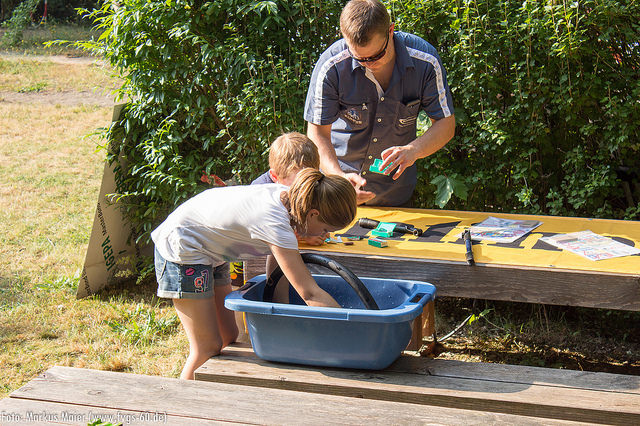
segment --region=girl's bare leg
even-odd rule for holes
[[[221,286],[215,286],[215,300],[217,319],[220,334],[222,341],[222,348],[236,341],[239,333],[235,317],[235,313],[224,306],[224,299],[232,290],[231,284]]]
[[[184,329],[188,339],[190,347],[190,352],[181,374],[180,378],[193,380],[195,370],[211,357],[219,354],[223,344],[223,340],[220,334],[217,317],[216,308],[216,298],[212,297],[207,299],[174,299],[174,305]]]

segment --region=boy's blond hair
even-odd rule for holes
[[[315,144],[305,135],[298,132],[291,132],[283,134],[274,140],[270,148],[269,157],[269,166],[280,180],[284,179],[304,168],[311,167],[309,168],[319,169],[320,163],[320,158],[318,150]]]
[[[288,192],[284,194],[283,200],[289,209],[292,225],[299,231],[306,231],[307,216],[312,208],[319,211],[319,220],[329,225],[341,228],[345,227],[355,219],[357,208],[356,193],[354,187],[346,178],[336,175],[325,175],[317,169],[305,168],[298,173]]]
[[[351,45],[360,46],[365,46],[372,39],[374,34],[378,34],[385,35],[390,26],[390,17],[386,8],[379,0],[351,0],[346,4],[341,13],[340,20],[340,29],[343,36]]]

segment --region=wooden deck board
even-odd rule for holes
[[[218,424],[223,423],[333,425],[358,424],[384,425],[393,424],[494,424],[539,424],[539,419],[517,415],[439,407],[428,407],[407,403],[353,398],[334,395],[326,395],[221,383],[210,383],[199,381],[187,381],[150,376],[63,367],[53,367],[0,402],[0,411],[4,416],[25,416],[29,413],[47,413],[51,416],[65,411],[78,417],[82,420],[91,413],[120,413],[122,417],[129,415],[129,422],[121,421],[125,424],[154,424],[151,420],[141,417],[143,413],[161,413],[166,415],[167,424]],[[23,417],[16,424],[39,424]],[[86,424],[86,421],[66,422],[62,421],[58,424]],[[567,424],[562,421],[551,421],[550,424]],[[10,419],[6,417],[2,424],[9,423]],[[40,424],[56,423],[44,421]]]
[[[553,419],[587,422],[619,424],[640,424],[640,378],[602,373],[571,372],[527,367],[497,365],[482,363],[464,363],[406,356],[384,371],[358,371],[342,369],[326,369],[267,362],[259,359],[247,348],[233,347],[227,349],[218,357],[213,358],[196,371],[196,379],[220,382],[298,391],[356,397],[380,401],[388,401],[481,411]]]
[[[85,425],[97,419],[115,424],[120,423],[126,425],[159,424],[173,426],[182,426],[186,423],[196,426],[205,425],[211,425],[213,421],[179,416],[167,415],[162,412],[143,412],[119,409],[110,409],[85,405],[76,405],[28,399],[6,398],[0,401],[0,412],[4,414],[4,418],[0,415],[0,424],[7,425],[27,424],[35,426],[46,425]]]

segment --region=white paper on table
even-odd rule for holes
[[[640,254],[640,249],[619,242],[607,237],[594,233],[589,230],[571,233],[554,235],[554,236],[540,238],[540,240],[562,249],[575,253],[591,260],[600,260],[637,254]]]

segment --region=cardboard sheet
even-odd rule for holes
[[[140,261],[142,249],[135,244],[131,244],[128,240],[131,233],[131,228],[123,219],[118,205],[110,201],[109,194],[116,192],[116,186],[114,170],[115,165],[105,164],[103,176],[90,238],[83,269],[76,293],[77,298],[82,298],[95,293],[105,287],[134,277],[137,271],[136,263]],[[113,120],[117,120],[121,112],[123,105],[116,105],[114,109]],[[150,253],[149,247],[143,247],[142,251],[146,254]]]

